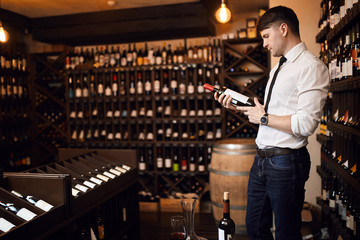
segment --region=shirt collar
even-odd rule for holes
[[[287,60],[287,62],[294,62],[295,60],[301,53],[307,49],[305,43],[303,42],[301,42],[298,44],[288,51],[288,52],[285,56]]]

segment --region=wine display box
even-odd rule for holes
[[[137,171],[136,154],[135,150],[109,150],[95,149],[91,150],[79,149],[59,149],[59,161],[32,169],[22,173],[4,173],[1,183],[0,193],[1,203],[0,210],[2,218],[9,222],[6,226],[12,226],[0,235],[1,239],[89,239],[92,233],[99,237],[100,231],[105,233],[106,239],[136,239],[139,215],[139,207],[137,199],[138,191],[137,186],[138,176]],[[36,206],[45,206],[41,210]],[[52,206],[46,205],[44,201]]]
[[[322,208],[322,225],[328,228],[330,239],[360,239],[359,229],[360,225],[360,207],[359,203],[360,195],[359,161],[360,157],[360,114],[359,110],[360,88],[360,39],[359,34],[360,4],[349,1],[345,6],[344,2],[322,1],[322,16],[319,22],[321,30],[316,37],[317,42],[321,44],[320,58],[328,66],[331,80],[329,93],[321,119],[321,133],[317,135],[317,139],[321,144],[321,165],[316,168],[322,180],[322,195],[316,200]]]

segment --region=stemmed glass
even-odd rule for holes
[[[170,232],[169,239],[172,240],[185,240],[187,236],[186,231],[185,223],[185,219],[183,216],[179,215],[174,215],[176,216],[172,216],[170,220]]]

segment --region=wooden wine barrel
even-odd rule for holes
[[[219,222],[223,215],[223,193],[226,191],[230,192],[230,215],[236,224],[236,233],[246,233],[245,219],[247,203],[247,189],[250,169],[253,163],[256,152],[256,145],[254,139],[232,139],[230,140],[224,140],[216,142],[213,147],[211,164],[209,181],[210,189],[210,195],[213,214],[216,221]]]

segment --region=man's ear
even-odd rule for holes
[[[286,37],[289,31],[288,26],[286,23],[282,23],[282,25],[281,23],[279,29],[280,31],[284,38],[285,37]]]

